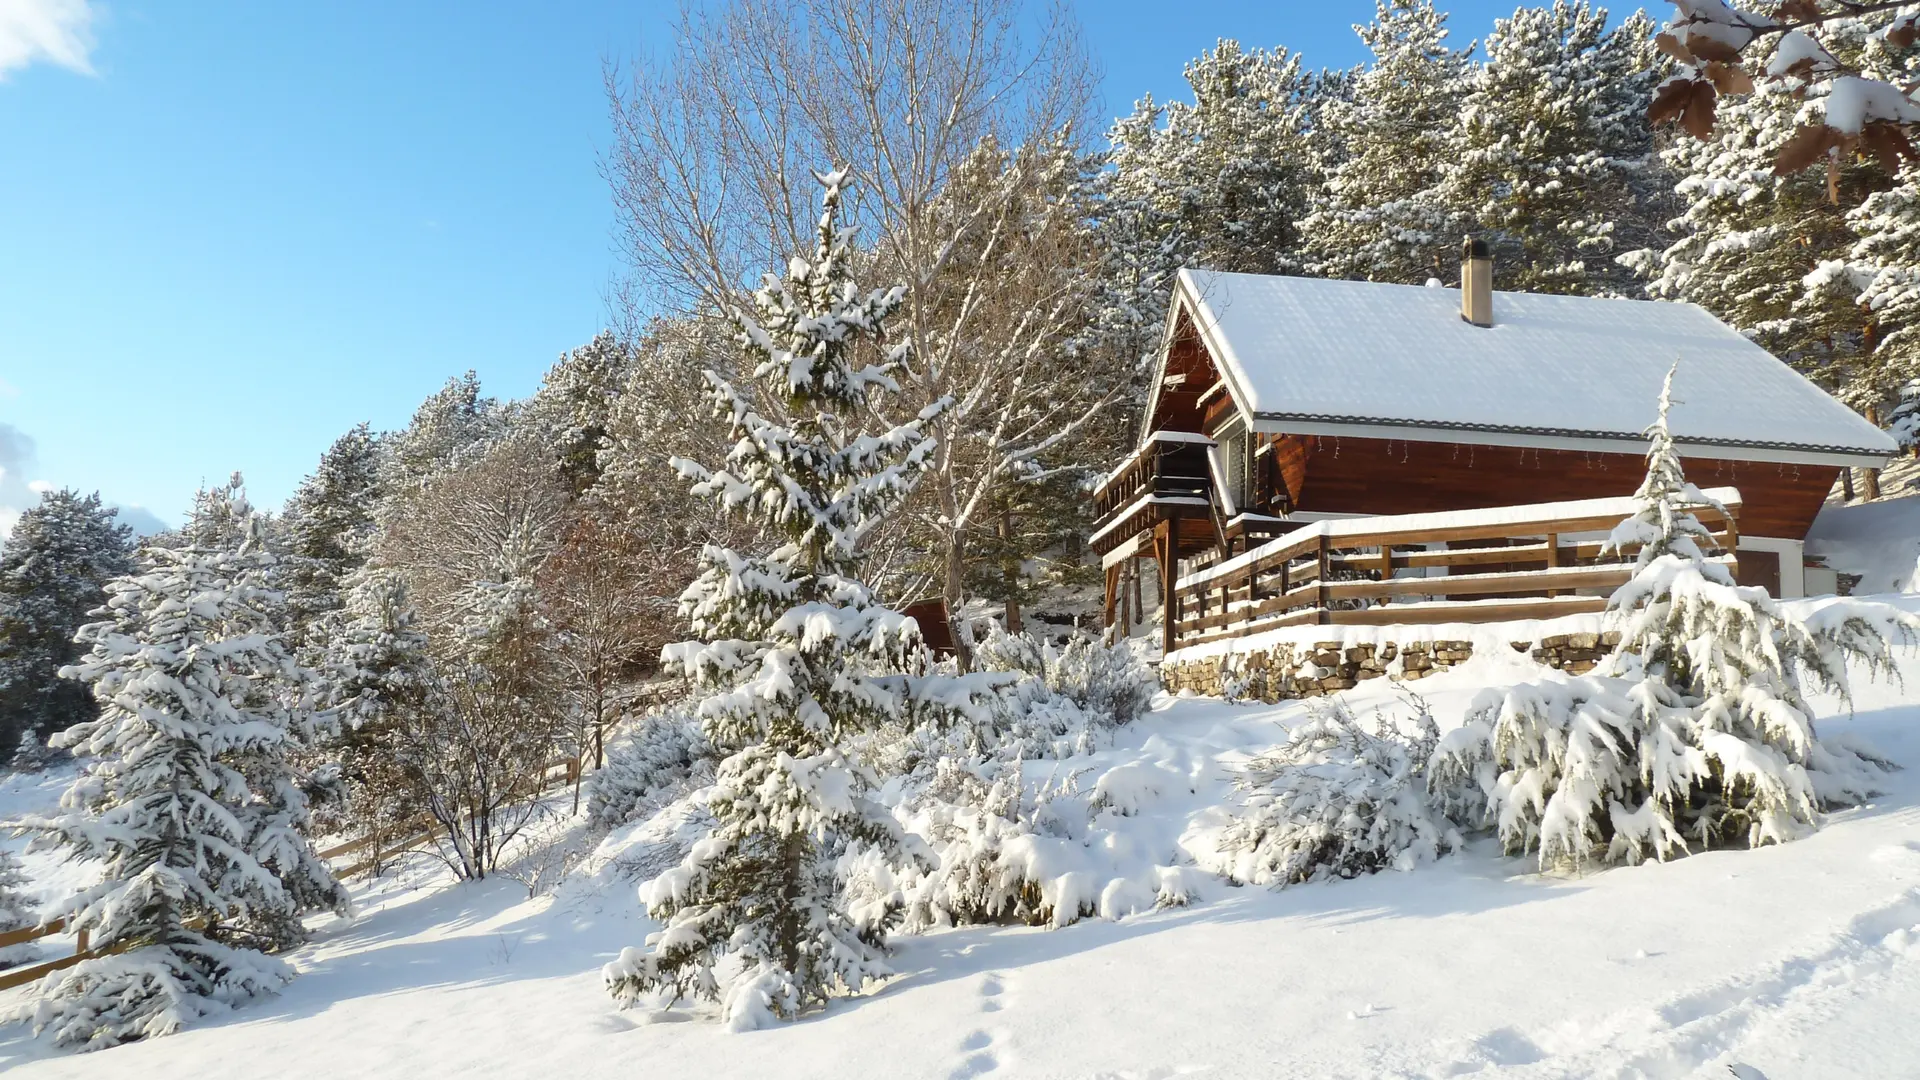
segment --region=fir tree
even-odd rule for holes
[[[462,377],[452,378],[419,406],[407,428],[389,436],[381,482],[386,492],[397,493],[415,490],[431,478],[476,459],[504,435],[506,427],[506,412],[498,400],[482,395],[478,377],[471,369]]]
[[[1151,368],[1163,331],[1172,276],[1183,266],[1252,273],[1296,273],[1302,267],[1298,226],[1321,179],[1314,143],[1315,119],[1326,78],[1303,70],[1300,59],[1284,50],[1248,50],[1225,38],[1184,69],[1194,101],[1161,104],[1146,96],[1108,131],[1107,169],[1095,173],[1088,182],[1093,201],[1092,229],[1102,265],[1095,277],[1088,343],[1109,349],[1144,372]]]
[[[236,545],[148,549],[149,568],[111,583],[103,619],[80,630],[88,655],[62,673],[90,684],[101,714],[61,732],[54,743],[98,760],[63,796],[61,814],[24,820],[38,847],[64,847],[69,857],[99,863],[102,881],[60,903],[52,913],[116,950],[47,977],[31,1014],[36,1031],[51,1029],[57,1043],[92,1048],[172,1032],[191,1020],[269,992],[292,976],[289,967],[261,952],[299,937],[299,913],[318,906],[344,911],[346,897],[304,837],[305,797],[286,753],[313,725],[304,699],[310,677],[292,662],[266,613],[277,598],[262,585],[274,561],[261,547],[259,520],[236,495],[213,521],[239,523]]]
[[[345,790],[347,813],[360,836],[389,837],[420,813],[420,802],[396,753],[395,729],[427,708],[434,672],[427,651],[427,636],[418,629],[418,618],[402,576],[388,569],[368,567],[350,577],[335,632],[329,635],[324,670],[329,703],[340,712],[342,726],[339,747],[341,777]]]
[[[1634,575],[1609,601],[1609,619],[1622,635],[1616,651],[1594,676],[1487,692],[1470,707],[1467,726],[1442,738],[1438,774],[1480,789],[1489,816],[1512,851],[1537,851],[1543,863],[1572,864],[1669,858],[1709,848],[1785,842],[1812,828],[1821,805],[1856,801],[1868,794],[1883,761],[1816,738],[1805,687],[1848,698],[1848,662],[1872,674],[1894,673],[1893,646],[1914,644],[1920,619],[1883,604],[1842,601],[1802,614],[1782,606],[1759,588],[1738,586],[1724,563],[1708,557],[1713,536],[1692,511],[1715,503],[1686,480],[1667,425],[1673,377],[1669,372],[1656,423],[1649,430],[1648,472],[1636,495],[1638,510],[1610,534],[1609,549],[1638,548]]]
[[[739,314],[743,345],[767,399],[785,405],[780,418],[765,416],[744,391],[710,373],[714,400],[737,440],[722,470],[677,462],[700,494],[758,522],[785,542],[756,557],[711,545],[702,553],[703,572],[682,597],[682,610],[702,639],[669,647],[664,656],[710,693],[698,710],[709,742],[728,755],[717,770],[711,809],[719,823],[682,864],[642,888],[650,913],[664,924],[645,950],[628,949],[604,971],[609,988],[623,1004],[655,991],[720,1000],[728,1022],[739,1029],[793,1016],[835,992],[855,992],[888,972],[880,950],[893,912],[855,920],[841,904],[832,860],[852,844],[892,850],[899,839],[896,824],[866,794],[869,780],[842,749],[848,736],[888,719],[899,719],[937,700],[965,704],[980,682],[952,686],[880,673],[914,642],[912,622],[878,605],[857,576],[859,541],[876,517],[905,497],[934,446],[922,428],[942,406],[877,436],[853,427],[908,360],[908,346],[881,344],[883,321],[903,301],[904,289],[860,293],[849,278],[850,238],[839,222],[845,173],[822,176],[825,206],[812,259],[793,258],[784,281],[771,279],[754,295],[755,314]],[[717,966],[729,955],[740,967],[723,981]]]
[[[0,936],[37,925],[38,919],[34,912],[35,903],[23,892],[28,881],[16,858],[8,850],[0,849]],[[0,947],[0,970],[32,962],[38,959],[38,948],[32,941],[18,944]]]
[[[1318,204],[1301,225],[1310,271],[1323,276],[1411,284],[1446,275],[1463,226],[1459,215],[1448,207],[1439,188],[1446,168],[1456,155],[1454,132],[1469,83],[1471,44],[1461,51],[1447,47],[1446,16],[1428,0],[1379,0],[1374,23],[1354,28],[1373,55],[1372,63],[1353,78],[1351,97],[1329,101],[1321,114],[1324,136],[1339,154]]]
[[[81,652],[72,638],[89,613],[105,599],[105,583],[133,569],[131,529],[115,520],[115,512],[102,506],[97,494],[82,497],[70,489],[44,493],[38,505],[23,512],[0,556],[0,759],[10,755],[25,735],[41,737],[96,716],[98,709],[84,687],[55,677],[59,669],[77,659]]]

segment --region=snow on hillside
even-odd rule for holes
[[[1920,1073],[1920,840],[1920,767],[1895,775],[1886,796],[1790,846],[1713,854],[1575,878],[1539,875],[1531,862],[1504,858],[1486,844],[1411,871],[1270,892],[1199,874],[1191,905],[1059,928],[977,927],[899,938],[898,975],[883,991],[772,1030],[732,1035],[694,1010],[616,1012],[601,985],[599,967],[651,929],[612,857],[660,825],[623,829],[555,892],[533,899],[513,880],[454,886],[424,860],[357,892],[358,918],[320,921],[317,940],[293,955],[303,974],[278,997],[167,1038],[83,1056],[52,1052],[17,1027],[0,1029],[0,1072],[26,1080],[133,1076],[434,1078],[459,1076],[1102,1077],[1725,1076],[1736,1061],[1776,1080]],[[1224,816],[1229,770],[1305,714],[1300,704],[1242,706],[1161,696],[1153,713],[1095,752],[1029,767],[1029,778],[1082,772],[1083,790],[1104,784],[1111,803],[1091,828],[1087,865],[1102,873],[1205,853]],[[1919,767],[1920,707],[1901,687],[1866,685],[1853,715],[1830,715],[1822,731],[1851,731]],[[1456,720],[1477,688],[1539,673],[1519,657],[1494,654],[1417,684],[1443,723]],[[10,779],[0,790],[0,814],[55,798],[59,776]],[[1383,680],[1347,694],[1357,713],[1405,707]],[[1910,683],[1920,686],[1920,656],[1907,661]],[[28,871],[43,875],[56,865],[36,856]]]

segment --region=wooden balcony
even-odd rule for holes
[[[1094,550],[1106,557],[1164,521],[1190,519],[1211,520],[1217,516],[1208,457],[1214,441],[1192,433],[1160,431],[1112,472],[1093,494],[1097,523],[1089,541]],[[1186,530],[1181,555],[1196,554],[1215,543],[1214,527],[1205,525]]]

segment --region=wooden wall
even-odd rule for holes
[[[1638,455],[1340,437],[1307,437],[1304,479],[1295,501],[1299,510],[1369,514],[1417,513],[1633,494],[1644,476],[1644,462]],[[1803,539],[1838,474],[1838,467],[1685,458],[1686,477],[1701,487],[1738,486],[1744,499],[1739,524],[1742,534]]]

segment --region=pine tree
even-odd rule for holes
[[[1867,206],[1874,194],[1894,188],[1896,178],[1874,157],[1836,154],[1829,170],[1799,170],[1776,176],[1774,163],[1782,147],[1823,114],[1824,103],[1777,80],[1764,80],[1752,93],[1720,99],[1713,139],[1675,138],[1660,155],[1679,180],[1675,192],[1684,208],[1675,223],[1681,236],[1664,250],[1629,252],[1621,260],[1648,278],[1647,293],[1655,298],[1697,302],[1857,409],[1877,404],[1899,383],[1882,372],[1882,356],[1892,359],[1911,347],[1900,333],[1908,308],[1894,299],[1901,288],[1899,219],[1906,214],[1897,193]],[[1911,81],[1870,38],[1893,16],[1890,12],[1827,23],[1827,42],[1845,61]],[[1770,35],[1747,51],[1755,66],[1770,60],[1778,40]],[[1862,297],[1878,278],[1884,283],[1880,297]],[[1875,345],[1898,335],[1900,342],[1882,354]]]
[[[23,512],[0,556],[0,758],[9,757],[24,735],[42,737],[97,715],[97,708],[84,687],[55,677],[59,669],[80,657],[73,635],[105,598],[105,583],[133,569],[132,529],[115,521],[115,511],[103,507],[97,494],[83,497],[70,489],[44,493],[38,505]]]
[[[1110,349],[1128,363],[1150,370],[1163,331],[1172,276],[1183,266],[1252,273],[1297,273],[1302,267],[1298,226],[1320,181],[1313,124],[1325,79],[1303,69],[1299,58],[1283,50],[1247,50],[1225,38],[1184,69],[1194,101],[1160,104],[1146,96],[1108,131],[1107,169],[1095,173],[1088,182],[1093,203],[1092,229],[1102,262],[1094,286],[1089,344]]]
[[[24,891],[28,881],[16,858],[8,850],[0,849],[0,936],[37,925],[38,919],[34,912],[35,905]],[[0,947],[0,970],[32,962],[38,958],[38,948],[33,942]]]
[[[62,797],[62,814],[25,819],[37,847],[62,847],[71,858],[99,863],[102,881],[65,900],[54,912],[116,950],[47,977],[31,1014],[36,1031],[51,1029],[57,1043],[92,1048],[172,1032],[194,1019],[269,992],[292,976],[291,968],[261,952],[298,938],[300,912],[321,906],[344,912],[347,899],[303,834],[306,800],[286,753],[313,725],[305,700],[310,676],[292,662],[267,614],[276,597],[263,586],[274,559],[260,547],[262,524],[235,492],[216,521],[239,524],[236,544],[149,548],[147,569],[110,583],[104,619],[79,631],[88,655],[62,673],[90,684],[102,712],[56,736],[55,743],[98,760]]]
[[[556,454],[562,471],[575,493],[583,492],[597,483],[601,470],[600,455],[609,445],[613,410],[633,365],[633,353],[609,331],[601,331],[591,342],[562,356],[548,372],[541,387],[528,404],[528,412]]]
[[[425,634],[418,629],[418,618],[403,578],[390,569],[367,567],[350,577],[336,631],[329,635],[323,668],[328,703],[341,713],[340,764],[347,814],[359,836],[392,838],[421,812],[421,802],[398,756],[394,730],[427,709],[434,676]]]
[[[1609,33],[1606,12],[1579,0],[1556,0],[1550,8],[1523,8],[1496,22],[1484,64],[1476,67],[1459,119],[1457,156],[1443,163],[1440,197],[1493,246],[1501,289],[1581,293],[1639,291],[1637,280],[1612,260],[1614,251],[1645,247],[1660,238],[1672,180],[1658,164],[1645,114],[1660,72],[1651,45],[1655,24],[1642,13],[1631,16]]]
[[[407,428],[389,436],[381,482],[387,493],[413,491],[433,477],[472,461],[503,436],[506,429],[506,411],[497,399],[483,396],[477,374],[470,370],[460,377],[452,378],[419,406]]]
[[[381,495],[380,476],[383,458],[380,441],[363,422],[340,437],[326,450],[314,472],[304,479],[289,502],[284,516],[288,534],[288,549],[284,564],[290,644],[298,651],[319,631],[321,620],[341,607],[343,581],[366,562],[366,552],[374,530],[375,512]]]
[[[1379,0],[1374,23],[1354,28],[1373,55],[1372,63],[1354,77],[1350,97],[1329,101],[1321,114],[1324,136],[1339,154],[1321,198],[1301,226],[1310,272],[1329,277],[1417,284],[1435,276],[1445,277],[1464,225],[1439,191],[1445,167],[1457,155],[1455,131],[1469,82],[1471,45],[1460,51],[1447,47],[1446,16],[1428,0]]]
[[[849,278],[850,237],[840,222],[845,173],[822,175],[825,206],[812,259],[793,258],[784,281],[771,279],[754,296],[755,314],[739,314],[743,344],[767,399],[784,405],[780,418],[763,415],[745,391],[710,373],[714,401],[737,441],[721,470],[678,461],[698,493],[753,519],[785,542],[755,557],[711,545],[702,554],[703,572],[682,596],[682,610],[702,639],[668,647],[664,656],[710,693],[699,709],[707,739],[724,753],[710,806],[719,823],[682,864],[642,888],[650,913],[664,923],[645,951],[628,949],[604,971],[610,989],[623,1004],[655,991],[720,1000],[728,1023],[739,1029],[788,1018],[837,991],[855,992],[885,974],[883,934],[894,913],[855,920],[839,901],[833,859],[853,844],[892,850],[899,839],[896,824],[866,794],[869,781],[842,748],[849,735],[941,701],[964,702],[984,681],[953,686],[880,674],[914,642],[912,623],[877,604],[857,575],[859,541],[876,518],[905,497],[934,447],[922,428],[941,406],[877,436],[856,429],[876,391],[891,391],[910,347],[880,343],[884,320],[903,301],[904,289],[861,294]],[[722,981],[719,962],[730,955],[740,967]]]

